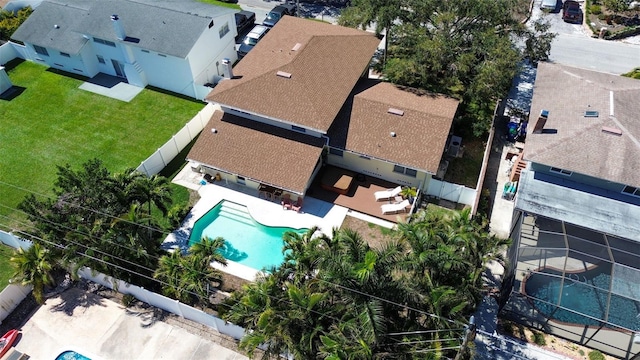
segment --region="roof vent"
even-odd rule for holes
[[[301,43],[296,43],[292,49],[292,51],[296,51],[300,49],[302,45]]]
[[[622,131],[619,129],[611,127],[603,126],[602,128],[602,132],[608,133],[620,136],[621,134],[622,136]]]
[[[216,128],[212,128],[211,131],[214,135],[215,134],[217,133],[217,129]]]
[[[59,25],[55,24],[54,27],[55,29],[59,29],[61,27]]]
[[[388,111],[388,113],[400,116],[402,116],[404,115],[404,111],[399,109],[393,108],[389,108]]]
[[[394,132],[390,132],[390,136],[392,137],[396,137],[396,133]]]
[[[277,73],[277,77],[278,76],[286,78],[291,78],[292,76],[292,74],[287,72],[282,71],[278,71]]]
[[[584,117],[599,117],[599,112],[597,111],[586,110],[584,114]]]

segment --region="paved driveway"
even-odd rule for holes
[[[21,329],[21,335],[15,345],[15,349],[30,356],[34,360],[53,360],[63,351],[72,350],[89,357],[93,360],[108,359],[129,359],[133,360],[156,359],[208,359],[243,360],[248,358],[222,346],[204,337],[196,335],[180,327],[173,326],[155,319],[151,312],[132,312],[115,302],[77,288],[72,288],[53,298],[47,300],[45,305],[39,308]]]

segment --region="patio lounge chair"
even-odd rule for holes
[[[391,199],[400,194],[402,190],[401,186],[398,186],[398,187],[391,189],[384,190],[375,192],[374,194],[376,201],[386,200]]]
[[[292,209],[292,205],[290,197],[290,195],[285,193],[281,201],[281,205],[283,206],[283,209],[290,210],[288,209]]]
[[[291,209],[295,210],[296,212],[300,212],[300,210],[303,204],[303,200],[302,197],[298,197],[295,203],[291,205]]]
[[[385,204],[381,205],[382,213],[386,215],[387,214],[394,214],[404,212],[406,212],[408,207],[412,206],[411,205],[410,200],[406,199],[401,202],[392,204]]]

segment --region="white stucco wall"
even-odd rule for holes
[[[191,51],[187,56],[190,65],[192,76],[195,83],[201,85],[214,82],[214,75],[223,76],[223,71],[221,63],[223,58],[228,58],[232,64],[237,60],[237,53],[235,50],[235,36],[238,34],[235,26],[235,18],[233,14],[227,14],[215,17],[213,27],[205,29]],[[220,29],[226,25],[229,31],[220,39]]]
[[[332,154],[328,154],[327,160],[330,165],[334,165],[340,167],[367,175],[372,176],[395,183],[402,185],[419,188],[422,184],[422,189],[427,189],[431,175],[418,170],[416,177],[413,177],[398,173],[393,172],[394,164],[375,159],[366,159],[356,154],[345,151],[342,157]]]

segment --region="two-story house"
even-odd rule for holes
[[[509,254],[510,264],[505,280],[507,291],[512,292],[504,312],[546,331],[627,359],[639,351],[640,311],[640,81],[628,78],[550,63],[539,63],[537,71],[523,157],[528,163],[519,180],[511,236],[514,242]]]
[[[425,189],[438,168],[458,105],[457,100],[440,95],[368,79],[370,62],[380,42],[374,34],[354,29],[286,16],[233,69],[232,77],[220,82],[205,99],[220,106],[186,157],[202,171],[234,183],[239,183],[256,189],[265,186],[279,189],[295,198],[305,195],[322,166],[328,164],[359,174],[385,180],[391,183]]]
[[[97,1],[47,0],[38,5],[32,14],[12,35],[13,39],[25,44],[25,58],[63,71],[90,77],[103,73],[119,77],[133,85],[144,87],[148,85],[191,97],[202,99],[211,89],[204,84],[212,83],[223,74],[223,58],[232,63],[238,58],[235,49],[236,28],[234,10],[190,1],[180,2],[163,2],[123,0]]]

